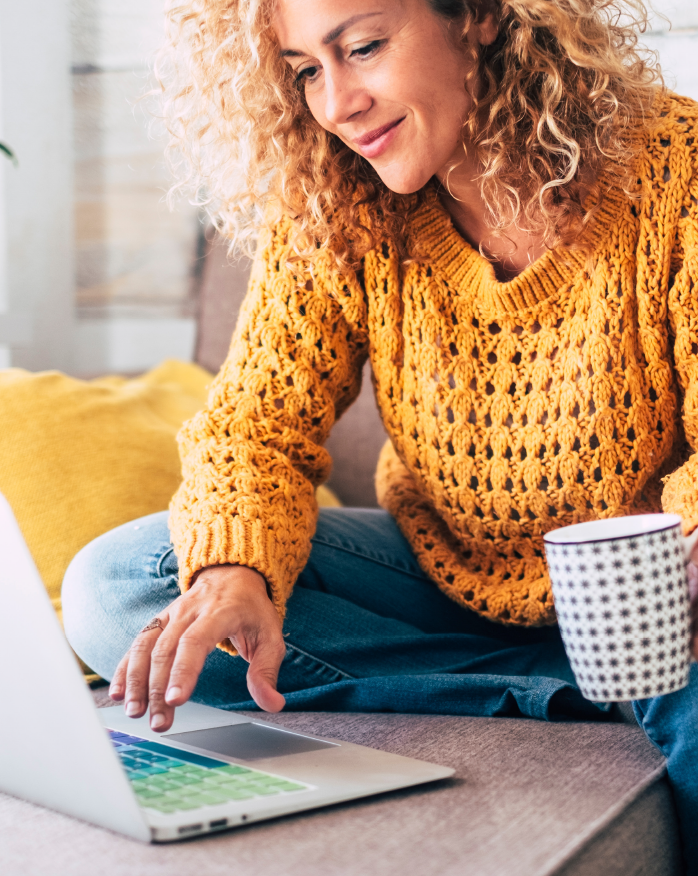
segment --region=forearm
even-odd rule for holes
[[[198,570],[214,565],[237,564],[252,568],[264,576],[281,618],[293,584],[308,558],[317,515],[315,488],[328,477],[332,459],[323,446],[337,414],[357,396],[361,383],[361,369],[367,355],[367,336],[365,330],[347,322],[343,310],[326,288],[300,286],[297,277],[278,271],[287,258],[281,242],[274,237],[259,257],[228,358],[211,387],[207,408],[186,424],[179,437],[184,479],[171,504],[170,529],[180,568],[180,588],[186,592]],[[359,313],[363,294],[355,279],[346,281],[344,301],[356,300],[352,313]]]

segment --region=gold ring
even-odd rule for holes
[[[147,632],[157,628],[164,630],[162,622],[160,618],[156,616],[139,632],[142,633]]]

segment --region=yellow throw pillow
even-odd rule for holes
[[[69,562],[82,547],[108,530],[143,515],[165,510],[182,477],[175,437],[182,423],[203,407],[211,374],[194,364],[168,361],[136,380],[110,376],[85,382],[57,372],[30,373],[19,369],[0,370],[0,489],[13,509],[59,617],[61,583]],[[329,489],[320,486],[317,497],[320,505],[340,505]]]
[[[197,366],[178,362],[167,362],[139,379],[108,377],[85,382],[56,372],[31,373],[18,369],[0,370],[0,489],[12,507],[59,616],[61,583],[67,566],[79,549],[101,534],[136,517],[165,509],[181,478],[175,436],[182,422],[202,407],[210,374]]]

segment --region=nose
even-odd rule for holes
[[[333,125],[340,125],[349,121],[361,113],[369,109],[372,104],[372,100],[370,94],[359,77],[342,66],[325,70],[325,115],[328,122]]]

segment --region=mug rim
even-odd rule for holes
[[[543,536],[544,544],[568,546],[599,543],[637,538],[667,531],[682,526],[682,521],[679,515],[660,513],[637,515],[624,515],[620,517],[601,519],[586,521],[552,530]],[[585,538],[580,530],[591,529],[612,521],[621,519],[635,520],[639,527],[644,519],[646,525],[653,519],[662,524],[655,527],[651,526],[638,532]],[[570,530],[576,530],[580,535],[574,535]],[[567,537],[559,534],[568,533]]]

